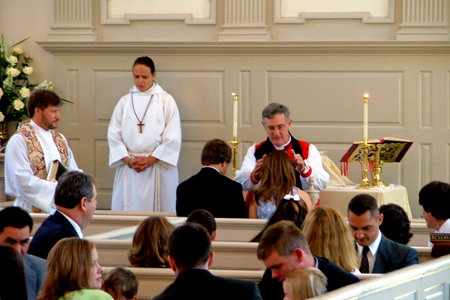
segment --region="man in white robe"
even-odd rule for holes
[[[62,103],[59,97],[53,91],[40,89],[34,91],[30,96],[28,100],[28,108],[31,118],[30,122],[22,125],[28,128],[27,132],[34,132],[37,139],[36,148],[41,147],[42,151],[35,149],[41,153],[30,153],[30,142],[36,141],[33,137],[26,138],[23,134],[20,134],[21,129],[11,137],[7,144],[5,155],[5,193],[10,196],[15,197],[14,205],[21,207],[29,212],[36,212],[40,210],[44,212],[52,213],[56,210],[53,202],[54,194],[57,183],[46,180],[47,171],[49,170],[53,160],[58,160],[66,163],[65,167],[70,170],[76,170],[81,171],[78,167],[72,153],[64,136],[60,133],[56,133],[53,129],[57,128],[59,119],[61,118],[60,109]],[[37,170],[40,166],[42,170]],[[55,144],[59,141],[59,145]],[[30,154],[32,158],[30,161]],[[36,172],[39,173],[37,177]]]
[[[178,183],[178,174],[177,165],[181,144],[181,126],[178,108],[172,96],[166,92],[155,82],[149,89],[142,91],[135,86],[130,89],[130,93],[121,98],[115,108],[108,130],[108,139],[110,150],[109,166],[112,168],[117,167],[114,183],[112,199],[112,210],[127,211],[158,211],[175,212],[176,190]],[[150,156],[157,159],[156,163],[142,171],[137,171],[132,166],[131,162],[134,158]]]

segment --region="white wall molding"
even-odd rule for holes
[[[429,41],[420,43],[404,41],[374,42],[260,42],[104,42],[100,41],[94,42],[67,42],[39,41],[38,44],[51,53],[59,55],[115,55],[119,54],[134,55],[139,55],[147,53],[169,55],[226,55],[295,55],[299,56],[306,55],[371,55],[441,55],[448,56],[450,52],[450,42]]]
[[[266,23],[266,0],[225,0],[224,23],[222,26],[222,30],[219,34],[219,41],[266,41],[270,40],[270,34],[268,31]]]
[[[123,18],[113,18],[108,15],[108,0],[101,0],[100,5],[100,12],[101,24],[106,25],[129,25],[133,21],[177,21],[181,20],[185,22],[186,25],[211,25],[216,24],[216,0],[210,0],[210,14],[209,18],[194,18],[192,14],[188,13],[125,13]]]
[[[274,0],[274,23],[279,24],[305,24],[307,19],[361,19],[363,23],[394,23],[395,0],[389,0],[388,5],[388,12],[387,16],[383,17],[377,17],[371,16],[370,12],[299,12],[298,17],[287,17],[282,15],[282,0]]]
[[[72,40],[81,41],[93,41],[97,40],[97,36],[93,23],[92,0],[54,0],[54,24],[50,27],[52,31],[48,33],[49,40],[61,40],[68,41]]]
[[[415,40],[434,41],[449,41],[449,35],[447,21],[448,0],[403,0],[403,7],[402,22],[400,25],[401,30],[397,31],[397,40],[406,40],[411,41]]]

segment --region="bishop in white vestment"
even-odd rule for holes
[[[117,167],[114,183],[112,199],[112,210],[127,211],[158,211],[175,212],[176,190],[178,183],[178,174],[177,165],[181,144],[181,128],[179,111],[173,97],[162,89],[155,81],[149,89],[142,91],[136,80],[135,74],[135,86],[130,89],[130,93],[121,98],[115,108],[108,130],[108,139],[110,150],[109,164],[111,168]],[[139,156],[152,156],[158,160],[155,164],[140,172],[133,169],[125,158],[141,157]]]

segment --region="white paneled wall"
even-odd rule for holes
[[[413,215],[417,217],[422,213],[416,196],[422,186],[432,180],[449,181],[450,165],[450,43],[448,37],[448,1],[436,0],[420,1],[410,0],[382,2],[387,16],[345,14],[333,12],[302,12],[297,16],[282,11],[283,0],[256,0],[192,1],[209,8],[209,15],[203,13],[196,19],[195,6],[191,13],[174,11],[170,13],[147,10],[141,15],[124,11],[124,17],[108,14],[108,0],[21,0],[21,10],[11,1],[0,1],[0,30],[10,44],[30,35],[23,47],[34,60],[36,83],[46,79],[54,81],[58,94],[76,103],[64,106],[60,129],[69,140],[80,168],[98,177],[100,208],[109,208],[114,174],[108,167],[107,127],[115,104],[132,86],[131,67],[136,56],[148,55],[155,59],[158,83],[175,97],[181,113],[183,141],[179,165],[180,181],[185,180],[200,169],[200,152],[205,142],[211,138],[232,139],[232,92],[239,94],[239,166],[250,144],[264,140],[266,136],[261,125],[261,111],[270,102],[281,102],[290,107],[293,120],[292,133],[296,137],[313,143],[336,163],[354,140],[362,140],[362,94],[370,93],[369,114],[369,138],[392,136],[413,140],[414,144],[401,163],[383,165],[382,179],[390,183],[401,184],[407,187]],[[359,183],[360,165],[350,164],[350,178]],[[21,26],[16,26],[15,20],[21,20]]]

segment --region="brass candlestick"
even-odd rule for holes
[[[374,161],[373,171],[374,177],[370,184],[371,184],[372,187],[385,187],[389,185],[384,181],[381,178],[382,169],[381,164],[382,166],[383,161],[381,161],[380,156],[381,148],[384,146],[381,144],[376,144],[372,146],[374,153],[373,163]]]
[[[367,141],[367,139],[364,140],[363,153],[363,171],[362,182],[359,188],[368,189],[372,187],[370,183],[369,182],[368,176],[369,170],[369,164],[368,159],[369,147]]]
[[[232,167],[233,173],[233,179],[237,178],[236,177],[237,165],[237,147],[240,142],[237,139],[237,137],[234,137],[232,141],[229,142],[233,145],[233,169]]]

